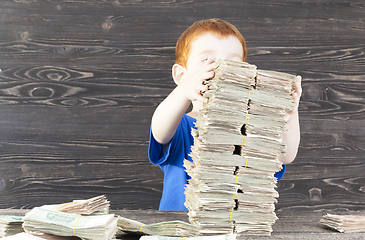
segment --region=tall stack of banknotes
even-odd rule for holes
[[[273,175],[282,169],[282,165],[278,158],[279,154],[285,154],[286,148],[281,138],[286,126],[285,112],[293,108],[293,101],[291,95],[295,82],[295,75],[271,71],[258,70],[256,66],[247,63],[224,60],[219,60],[215,69],[215,77],[205,83],[210,87],[203,95],[210,99],[201,111],[196,123],[197,130],[191,130],[194,137],[194,143],[191,154],[193,162],[185,160],[184,165],[188,174],[191,178],[185,188],[185,205],[189,210],[188,214],[190,222],[199,227],[201,234],[225,234],[233,232],[239,235],[271,235],[273,223],[277,220],[275,210],[278,194],[275,188],[277,180]]]

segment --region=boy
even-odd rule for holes
[[[196,22],[181,35],[176,45],[176,61],[172,68],[172,75],[177,86],[157,107],[152,118],[150,135],[149,158],[153,164],[158,164],[164,173],[164,180],[163,191],[159,210],[187,210],[184,205],[185,198],[184,193],[184,186],[187,182],[188,177],[183,166],[183,159],[192,160],[189,154],[194,141],[191,132],[191,128],[195,128],[194,123],[199,115],[199,111],[208,100],[201,95],[209,89],[204,82],[214,76],[215,61],[220,58],[238,61],[246,61],[247,52],[244,38],[232,24],[219,19],[210,19]],[[288,131],[284,134],[283,139],[288,148],[287,154],[279,157],[283,164],[287,164],[293,161],[297,153],[300,137],[298,110],[299,100],[301,93],[301,77],[297,76],[295,91],[292,94],[295,105],[294,109],[287,113],[286,117],[288,121]],[[279,179],[284,175],[285,165],[282,170],[274,175]],[[191,103],[193,106],[192,111],[185,114]]]

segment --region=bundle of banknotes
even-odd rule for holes
[[[89,199],[83,200],[75,200],[71,202],[60,204],[47,205],[43,205],[42,208],[50,210],[62,212],[67,213],[71,213],[87,215],[94,214],[104,214],[109,212],[110,203],[107,199],[105,195],[101,195]]]
[[[279,154],[285,154],[286,148],[282,140],[282,135],[286,127],[285,112],[293,108],[293,101],[291,95],[295,80],[294,75],[271,71],[258,70],[256,66],[247,63],[224,60],[219,60],[215,72],[215,77],[205,83],[210,87],[203,95],[210,99],[201,111],[196,123],[196,130],[192,130],[194,141],[191,154],[193,162],[185,160],[184,165],[188,174],[191,178],[185,188],[185,205],[189,210],[188,214],[190,222],[198,227],[200,233],[204,235],[236,233],[240,235],[270,235],[272,231],[272,225],[277,219],[275,212],[275,205],[278,194],[275,189],[277,180],[273,175],[282,169],[282,165],[278,158]]]
[[[13,216],[3,215],[1,216],[0,217],[0,237],[4,237],[13,235],[18,233],[23,232],[22,223],[22,217],[18,216]]]
[[[194,225],[181,221],[173,221],[161,222],[150,224],[145,224],[134,220],[119,216],[117,224],[118,229],[125,232],[136,233],[146,235],[165,236],[169,236],[190,237],[199,235],[198,228]]]
[[[58,236],[74,236],[94,240],[105,240],[113,238],[117,230],[117,217],[113,214],[108,214],[88,216],[77,214],[73,214],[50,210],[44,208],[36,207],[26,214],[23,220],[23,228],[27,233],[41,232]]]
[[[61,239],[76,239],[105,240],[114,238],[117,228],[117,223],[118,217],[113,214],[107,214],[109,209],[109,202],[104,195],[84,200],[75,200],[72,202],[62,204],[46,205],[34,208],[24,216],[20,217],[14,216],[0,216],[0,236],[11,239]]]
[[[365,232],[365,216],[361,215],[343,215],[329,214],[325,214],[320,221],[320,223],[328,227],[343,233],[358,232]]]

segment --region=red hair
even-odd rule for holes
[[[176,44],[176,48],[175,52],[176,58],[175,63],[186,67],[187,61],[189,57],[191,44],[195,40],[202,35],[206,33],[210,33],[215,35],[221,38],[227,37],[231,35],[236,36],[241,43],[243,48],[243,61],[246,61],[247,57],[247,52],[245,40],[241,34],[236,27],[229,23],[223,20],[214,18],[212,19],[202,20],[196,22],[187,29],[183,33],[178,40]]]

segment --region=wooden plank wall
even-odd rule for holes
[[[60,203],[106,194],[114,209],[157,209],[161,193],[163,176],[159,168],[149,163],[147,156],[150,119],[155,108],[174,87],[170,71],[174,58],[174,45],[181,33],[195,21],[213,17],[225,19],[235,25],[246,38],[248,49],[248,61],[262,68],[298,74],[303,76],[303,93],[300,105],[301,142],[298,156],[294,163],[288,166],[286,175],[278,184],[280,198],[277,207],[281,209],[309,208],[314,209],[365,209],[365,84],[365,6],[363,0],[283,0],[267,1],[211,0],[207,1],[181,0],[102,0],[3,0],[0,6],[0,125],[0,208],[30,208],[44,204]]]

